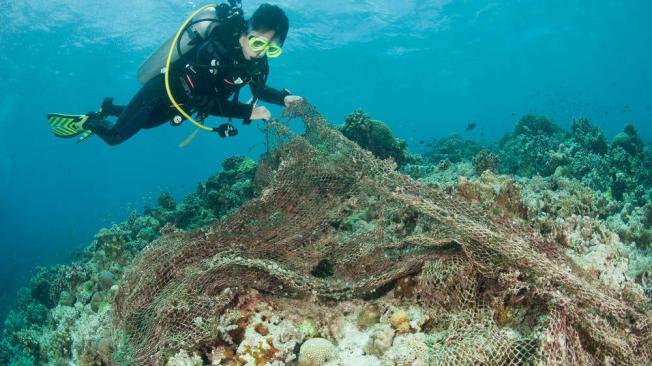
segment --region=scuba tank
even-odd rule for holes
[[[196,15],[192,22],[193,23],[199,20],[206,20],[188,26],[186,30],[182,35],[179,42],[179,46],[174,52],[172,58],[172,62],[176,61],[180,58],[179,47],[183,55],[193,49],[199,41],[198,37],[205,39],[218,24],[217,10],[216,6],[211,6]],[[169,40],[159,47],[141,66],[138,71],[138,79],[143,85],[156,76],[165,72],[165,66],[168,53],[174,40],[174,35]]]
[[[228,4],[213,5],[205,6],[201,11],[196,14],[188,24],[183,27],[182,34],[174,46],[174,35],[162,45],[141,65],[138,71],[138,79],[143,85],[158,75],[166,73],[165,67],[169,52],[173,46],[175,49],[171,61],[173,63],[177,61],[203,41],[208,38],[215,29],[223,25],[236,27],[235,31],[241,31],[242,27],[246,27],[241,6],[241,0],[229,0]]]

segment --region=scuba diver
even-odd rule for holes
[[[282,9],[274,5],[262,4],[246,22],[240,0],[229,0],[228,4],[204,6],[192,15],[175,35],[146,61],[139,70],[138,76],[143,86],[126,106],[113,104],[113,98],[105,98],[99,111],[81,115],[47,114],[48,121],[57,137],[70,138],[80,135],[78,143],[95,134],[111,145],[117,145],[129,139],[142,129],[157,127],[168,121],[173,125],[179,125],[186,119],[201,129],[217,133],[222,137],[237,136],[238,130],[229,122],[213,128],[202,123],[208,115],[242,119],[244,124],[249,124],[253,120],[269,120],[272,114],[266,107],[254,105],[259,100],[287,107],[304,99],[290,93],[287,89],[277,90],[266,85],[269,71],[268,59],[280,56],[289,28],[288,18]],[[246,85],[250,86],[253,97],[249,103],[240,103],[239,98],[240,89]],[[110,116],[118,117],[115,125],[106,119]]]

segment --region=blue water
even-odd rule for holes
[[[652,138],[652,26],[649,22],[652,2],[645,0],[512,0],[352,1],[283,0],[276,3],[286,9],[291,21],[291,30],[283,56],[273,61],[269,85],[289,88],[307,98],[335,123],[341,123],[346,114],[359,107],[386,123],[418,153],[420,140],[460,132],[470,121],[479,124],[469,137],[495,139],[512,128],[519,115],[532,112],[547,115],[566,126],[575,117],[588,117],[610,136],[620,131],[625,123],[634,123],[646,142]],[[135,76],[139,64],[177,29],[181,22],[200,4],[195,2],[141,0],[127,3],[90,0],[0,0],[0,150],[0,284],[0,320],[14,300],[17,287],[25,285],[35,266],[66,262],[73,251],[88,245],[99,228],[123,220],[128,213],[153,202],[161,191],[169,190],[178,198],[195,189],[197,183],[218,170],[223,158],[236,154],[257,155],[263,136],[255,126],[241,127],[239,137],[225,141],[207,133],[201,135],[183,150],[176,145],[194,130],[189,126],[159,128],[142,132],[122,146],[108,147],[96,137],[80,145],[53,137],[44,119],[47,112],[80,113],[96,109],[104,96],[113,96],[123,104],[140,88]],[[249,14],[262,2],[244,0]]]

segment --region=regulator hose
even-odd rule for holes
[[[178,42],[182,34],[194,17],[204,10],[210,7],[216,7],[216,4],[209,4],[202,7],[193,13],[183,24],[178,30],[172,43],[168,54],[165,66],[165,85],[168,98],[176,110],[189,121],[197,126],[197,127],[207,131],[215,132],[215,129],[207,126],[193,119],[191,115],[184,110],[175,99],[171,91],[169,79],[171,61]]]

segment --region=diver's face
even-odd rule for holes
[[[253,36],[265,39],[265,40],[278,43],[279,41],[278,36],[277,38],[273,30],[264,32],[260,31],[253,30],[247,34],[241,36],[240,43],[244,56],[246,60],[250,60],[256,58],[261,58],[265,56],[265,52],[264,50],[257,52],[252,50],[249,44],[249,37]]]

